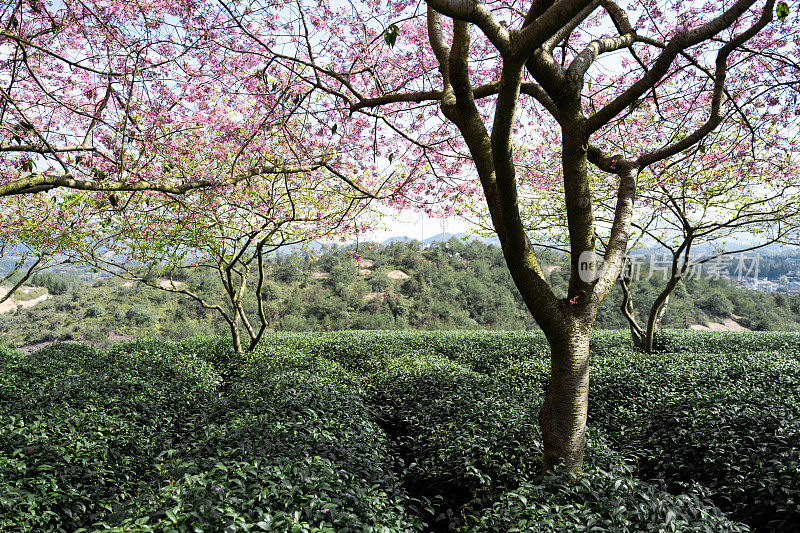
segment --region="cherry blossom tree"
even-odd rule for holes
[[[108,191],[154,189],[176,194],[197,186],[215,187],[293,171],[323,170],[341,178],[340,186],[368,193],[402,165],[404,187],[386,202],[400,209],[414,203],[445,215],[466,194],[484,200],[516,286],[551,345],[551,380],[540,413],[546,471],[561,462],[574,469],[582,465],[589,384],[589,342],[598,306],[615,284],[628,246],[641,174],[703,143],[725,118],[764,109],[791,110],[796,99],[798,11],[776,0],[742,0],[701,3],[682,0],[636,0],[625,6],[610,0],[447,0],[332,3],[299,0],[83,2],[68,0],[54,4],[31,0],[16,2],[2,13],[2,65],[3,183],[0,196],[65,186],[99,192],[114,209],[138,195],[108,195]],[[541,189],[560,193],[572,269],[567,294],[560,298],[548,285],[527,232],[526,219],[519,193],[530,169],[540,169]],[[613,216],[602,224],[599,189],[613,191]],[[600,241],[605,243],[600,265],[591,262]],[[787,118],[778,111],[771,116],[776,125]],[[639,131],[643,115],[653,126]]]
[[[270,183],[263,179],[257,184],[239,184],[220,192],[205,188],[178,197],[155,192],[133,194],[117,209],[101,201],[91,216],[103,221],[99,229],[95,227],[92,235],[80,238],[69,250],[73,257],[124,279],[136,281],[161,290],[186,295],[203,307],[219,314],[229,326],[234,349],[238,353],[254,349],[261,340],[269,325],[262,294],[265,282],[265,260],[268,255],[289,246],[321,239],[339,240],[357,234],[366,219],[362,213],[374,198],[353,191],[341,190],[338,181],[316,173],[276,176]],[[218,276],[222,289],[221,295],[208,290],[201,291],[187,283],[193,270],[210,270]],[[256,303],[256,311],[248,310],[245,301],[250,296]]]
[[[226,113],[223,105],[209,105],[212,100],[231,103],[246,89],[247,79],[230,70],[209,72],[210,64],[224,60],[222,50],[207,46],[208,39],[188,26],[180,26],[168,20],[180,15],[204,19],[210,16],[207,6],[158,2],[128,3],[21,0],[3,3],[0,9],[0,200],[3,212],[1,251],[23,251],[21,259],[3,281],[22,276],[3,297],[8,299],[19,286],[35,272],[50,264],[51,248],[67,217],[63,202],[55,206],[45,203],[42,211],[20,211],[20,204],[8,197],[41,193],[61,188],[112,192],[117,191],[158,190],[175,194],[274,173],[292,167],[313,168],[321,162],[309,159],[263,160],[246,168],[232,168],[233,174],[215,173],[211,162],[203,175],[185,173],[185,160],[201,138],[226,150],[225,137],[246,119],[250,124],[246,135],[261,136],[284,119],[275,105],[269,107],[270,96],[263,93],[257,116]],[[213,121],[217,136],[206,136],[206,126]],[[219,75],[225,84],[222,88],[209,84]],[[109,193],[106,201],[117,202],[117,196]]]
[[[314,99],[301,71],[276,62],[273,48],[280,48],[284,24],[281,17],[268,13],[254,25],[231,20],[228,6],[215,1],[116,0],[14,0],[0,9],[0,197],[64,188],[108,192],[152,190],[176,194],[203,187],[219,187],[274,174],[327,168],[345,181],[354,171],[365,176],[374,165],[365,160],[363,151],[340,141],[348,136],[347,125],[336,126]],[[195,153],[213,156],[199,164]],[[282,4],[276,1],[270,8],[280,9]],[[253,50],[253,39],[261,47]]]
[[[398,173],[386,175],[341,142],[348,127],[342,124],[338,136],[312,100],[312,89],[302,84],[298,73],[275,62],[269,53],[241,53],[255,37],[265,46],[276,46],[280,28],[275,20],[262,20],[254,31],[243,36],[220,3],[152,0],[125,1],[18,0],[0,6],[0,214],[4,215],[0,243],[4,249],[25,248],[39,260],[18,263],[17,270],[42,267],[53,253],[84,255],[106,241],[113,223],[130,223],[131,235],[145,239],[171,236],[188,247],[186,239],[166,223],[185,224],[191,205],[196,217],[211,216],[215,197],[228,206],[247,190],[264,200],[258,205],[248,204],[262,218],[275,215],[273,202],[302,189],[301,214],[290,213],[288,218],[308,220],[310,187],[319,187],[315,215],[321,221],[356,212],[333,206],[334,198],[369,198],[386,192],[388,180],[403,185]],[[155,204],[176,206],[177,211],[155,227]],[[176,196],[207,189],[182,203]],[[293,236],[294,240],[316,233],[307,229]],[[270,235],[272,220],[259,231]],[[166,241],[161,238],[162,252],[167,253]]]
[[[797,98],[797,15],[783,2],[748,0],[699,4],[680,0],[644,0],[623,5],[610,0],[542,0],[507,2],[464,0],[428,0],[425,4],[403,1],[333,5],[300,2],[283,6],[284,25],[301,36],[295,47],[268,48],[279,63],[296,65],[306,84],[328,98],[330,108],[352,115],[359,132],[349,140],[372,147],[376,157],[401,158],[419,165],[418,200],[449,188],[451,197],[474,190],[469,181],[477,181],[510,271],[525,302],[551,345],[550,385],[539,416],[544,442],[544,470],[562,462],[574,469],[582,465],[589,386],[589,342],[598,305],[615,285],[629,241],[640,174],[702,143],[730,114],[777,106]],[[519,198],[519,183],[525,179],[526,163],[546,169],[548,190],[563,191],[560,212],[565,215],[571,267],[568,294],[560,299],[549,286],[528,235]],[[613,217],[605,227],[596,223],[595,178],[613,184]],[[256,1],[242,7],[230,2],[227,10],[244,35],[267,6]],[[654,127],[637,137],[648,142],[620,144],[637,126],[636,117],[645,113]],[[605,231],[602,261],[593,269],[587,258],[594,257],[600,230]],[[517,146],[536,146],[532,153],[517,152]]]

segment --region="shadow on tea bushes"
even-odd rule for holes
[[[392,439],[396,450],[405,463],[402,475],[408,490],[421,500],[434,503],[430,520],[437,522],[439,528],[460,523],[465,515],[476,512],[473,508],[496,492],[537,474],[541,468],[541,441],[536,420],[538,398],[523,395],[493,378],[476,373],[442,356],[425,353],[412,353],[391,360],[382,371],[372,376],[368,382],[372,392],[371,399],[381,424]]]

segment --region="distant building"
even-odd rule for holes
[[[779,284],[774,282],[767,279],[763,279],[765,280],[760,280],[755,282],[755,290],[759,290],[759,291],[767,293],[771,293],[775,292],[778,288]]]

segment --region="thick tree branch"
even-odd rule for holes
[[[157,191],[172,194],[183,194],[191,190],[220,185],[219,182],[207,180],[189,180],[173,185],[144,180],[131,181],[117,180],[101,181],[78,179],[69,174],[61,175],[39,174],[28,174],[30,175],[0,185],[0,197],[7,196],[40,192],[57,188],[68,188],[78,190],[105,192]],[[226,184],[235,184],[261,175],[274,174],[299,173],[311,171],[321,168],[323,163],[286,167],[265,165],[254,168],[247,172],[241,174]]]
[[[511,34],[512,48],[511,53],[516,57],[527,59],[550,38],[555,35],[577,17],[596,0],[559,0],[547,8],[541,15],[529,22],[520,30]]]
[[[475,0],[426,0],[429,6],[440,13],[459,21],[469,22],[477,25],[502,55],[509,53],[511,43],[509,33],[487,6]]]
[[[395,103],[408,102],[412,103],[431,102],[441,102],[445,97],[445,90],[431,90],[427,91],[414,91],[406,93],[391,93],[375,97],[359,99],[351,104],[349,108],[351,113],[369,108],[374,108]],[[549,111],[555,115],[557,113],[554,102],[539,84],[532,82],[522,82],[520,86],[520,92],[533,97]],[[473,88],[473,99],[478,100],[499,94],[500,82],[498,81],[481,85]]]
[[[622,36],[612,37],[594,40],[587,45],[570,64],[567,70],[567,80],[580,88],[583,84],[583,77],[588,69],[599,55],[609,52],[629,47],[635,41],[635,33],[629,33]]]
[[[83,143],[85,144],[75,145],[53,146],[49,147],[33,145],[16,145],[10,144],[0,145],[0,152],[14,152],[33,153],[45,155],[52,153],[81,152],[93,152],[97,151],[97,148],[91,145]]]
[[[614,163],[618,168],[617,172],[620,178],[617,194],[617,201],[611,230],[598,280],[593,289],[593,297],[598,302],[602,301],[611,290],[622,266],[623,257],[627,249],[630,233],[634,199],[636,192],[638,172],[634,165],[627,161]]]
[[[686,49],[712,37],[730,26],[756,2],[756,0],[738,0],[722,14],[708,22],[698,27],[678,33],[666,45],[654,63],[651,69],[613,100],[587,119],[586,126],[587,132],[591,134],[604,126],[627,107],[636,101],[646,92],[656,85],[666,74],[677,56]],[[775,0],[767,0],[764,13],[771,20]]]
[[[716,69],[711,107],[708,120],[691,134],[667,147],[641,155],[637,160],[640,169],[653,163],[670,157],[688,148],[698,142],[712,131],[722,122],[721,105],[727,71],[727,60],[731,53],[738,47],[759,33],[773,18],[774,0],[767,0],[762,16],[751,27],[726,43],[718,52],[715,63]]]
[[[525,233],[519,214],[519,206],[505,196],[508,190],[515,187],[513,166],[509,159],[498,164],[493,148],[493,143],[478,112],[470,85],[468,61],[469,29],[466,23],[455,21],[453,44],[449,58],[450,74],[455,96],[455,106],[442,106],[445,113],[459,128],[471,153],[483,188],[494,229],[501,241],[506,259],[510,270],[524,294],[526,301],[539,301],[541,306],[531,309],[539,324],[546,324],[560,316],[560,306],[546,280]],[[510,123],[502,125],[495,124],[499,135],[501,131],[510,131],[514,102],[509,100],[517,94],[517,88],[513,84],[501,90],[500,98],[505,98],[504,110],[501,114]],[[505,152],[499,156],[510,157],[510,151],[503,148],[507,144],[498,138],[498,149]],[[498,178],[498,166],[507,173]],[[517,68],[517,77],[521,72],[521,64]],[[511,173],[507,172],[509,163],[511,163]]]
[[[600,0],[594,0],[582,10],[565,25],[551,36],[543,45],[542,47],[548,54],[552,55],[554,48],[561,42],[567,39],[574,30],[595,11],[600,4]]]

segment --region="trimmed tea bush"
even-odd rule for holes
[[[30,356],[4,350],[0,375],[1,420],[0,435],[0,530],[31,531],[182,531],[187,530],[228,531],[257,529],[279,531],[415,531],[420,520],[407,516],[403,504],[406,498],[393,474],[394,464],[383,433],[372,421],[359,384],[329,361],[317,358],[254,354],[240,366],[225,398],[216,393],[220,378],[205,361],[181,352],[177,345],[151,339],[121,344],[105,353],[80,345],[53,345]],[[210,338],[211,347],[197,341],[193,347],[213,360],[221,359],[212,352],[226,345]]]
[[[644,479],[663,479],[671,491],[679,491],[692,482],[705,486],[714,502],[734,517],[756,527],[784,529],[800,522],[800,362],[786,352],[740,352],[734,357],[722,357],[718,354],[702,354],[666,356],[638,356],[626,359],[608,359],[599,364],[593,383],[589,423],[602,429],[609,435],[614,447],[638,460],[638,476]]]
[[[553,533],[594,531],[601,532],[650,532],[685,531],[715,533],[750,531],[748,527],[731,521],[718,509],[706,501],[702,493],[695,490],[677,496],[663,491],[654,486],[634,479],[627,470],[610,471],[595,467],[589,467],[581,474],[557,472],[548,476],[539,482],[528,482],[504,495],[478,518],[474,518],[470,530],[476,533],[513,532]]]
[[[159,480],[160,473],[155,464],[159,455],[191,437],[197,410],[192,407],[210,401],[218,376],[202,362],[172,366],[169,357],[136,355],[121,348],[112,354],[79,344],[53,344],[29,356],[5,351],[0,362],[0,531],[72,531],[100,520],[117,518],[121,509],[145,499],[149,484]]]
[[[306,348],[311,352],[338,362],[347,369],[359,373],[374,373],[388,360],[411,353],[424,353],[437,354],[462,364],[466,367],[479,372],[489,372],[493,369],[504,366],[508,361],[549,358],[549,348],[543,335],[539,332],[444,331],[400,331],[396,332],[380,331],[349,331],[314,335]]]
[[[382,371],[369,378],[373,402],[381,424],[393,440],[398,453],[405,462],[403,478],[410,491],[422,499],[432,501],[439,521],[459,522],[463,514],[475,512],[472,508],[498,491],[539,474],[541,467],[541,440],[536,419],[540,398],[520,393],[492,378],[475,372],[442,356],[423,353],[412,353],[390,361]]]
[[[176,342],[174,345],[177,351],[188,356],[192,356],[207,362],[226,380],[229,378],[234,368],[237,363],[236,356],[231,339],[223,336],[195,336]]]

